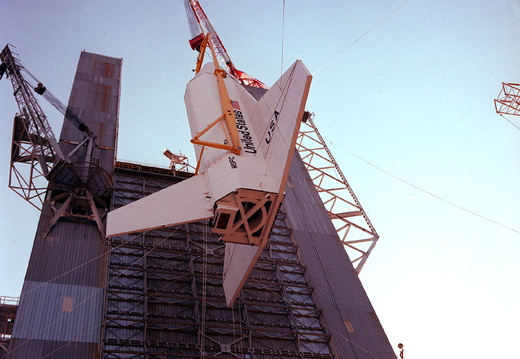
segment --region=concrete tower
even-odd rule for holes
[[[64,122],[59,143],[65,153],[71,154],[71,162],[55,169],[48,190],[33,245],[11,341],[9,358],[94,358],[99,354],[105,280],[107,247],[104,242],[104,231],[100,221],[110,204],[117,137],[121,69],[122,60],[89,53],[82,51],[69,101],[68,107],[82,119],[97,136],[94,141],[88,141],[75,152],[71,153],[84,139],[84,134],[68,121]]]

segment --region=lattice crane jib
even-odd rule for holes
[[[189,41],[192,49],[199,51],[205,37],[209,35],[211,39],[213,49],[218,60],[220,67],[242,84],[259,88],[267,89],[268,87],[259,80],[236,68],[221,40],[205,13],[200,4],[197,0],[185,0],[184,2],[191,32],[193,38]]]
[[[19,112],[14,119],[11,153],[11,167],[9,179],[9,187],[35,207],[40,209],[43,202],[47,184],[46,178],[55,164],[64,159],[63,154],[57,142],[46,117],[34,95],[32,87],[22,75],[24,68],[8,44],[0,54],[0,59],[2,63],[0,70],[0,80],[4,75],[11,80],[14,96],[18,105]]]

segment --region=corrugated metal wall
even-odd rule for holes
[[[396,358],[393,350],[354,268],[337,235],[320,198],[304,165],[296,153],[291,168],[283,208],[287,214],[287,222],[292,231],[293,237],[299,247],[300,257],[307,270],[305,275],[310,285],[314,287],[313,297],[322,311],[321,322],[327,332],[332,334],[330,344],[334,355],[340,358]]]
[[[109,196],[115,156],[121,71],[121,60],[94,54],[82,52],[80,58],[68,105],[89,127],[97,136],[90,164],[89,181],[79,181],[75,171],[86,161],[86,146],[81,147],[72,158],[72,164],[65,166],[50,183],[46,201],[43,207],[23,287],[8,358],[97,358],[100,352],[102,311],[106,273],[107,248],[91,213],[84,193],[91,191],[95,195]],[[60,138],[60,144],[67,155],[86,135],[65,119]],[[71,206],[54,225],[50,227],[51,219],[65,204],[65,198],[75,196]],[[97,205],[101,214],[106,210],[98,200]]]
[[[285,200],[270,239],[270,243],[261,257],[232,309],[226,307],[222,290],[223,246],[211,232],[206,223],[196,223],[119,237],[112,240],[105,318],[104,358],[118,358],[125,354],[130,357],[177,358],[198,358],[204,356],[215,358],[239,357],[244,358],[395,358],[393,351],[356,273],[342,245],[308,174],[296,153],[291,170]],[[159,176],[147,170],[131,171],[120,168],[116,172],[114,206],[119,207],[181,180],[172,176]]]
[[[227,358],[231,357],[264,359],[273,358],[334,358],[328,343],[330,336],[321,324],[319,305],[312,298],[313,288],[304,280],[305,268],[299,260],[298,247],[293,241],[290,229],[286,227],[284,213],[279,213],[270,244],[264,252],[232,309],[227,308],[222,286],[224,246],[205,223],[195,223],[114,238],[111,247],[105,318],[104,358],[119,358],[123,356],[141,358],[199,358],[203,356],[214,358]],[[175,176],[160,176],[151,172],[116,169],[114,206],[118,207],[179,181]]]
[[[117,132],[119,109],[120,87],[122,60],[86,52],[82,52],[79,61],[69,101],[68,108],[87,124],[96,137],[97,148],[94,153],[99,165],[110,174],[112,174],[114,162],[114,153],[117,143]],[[69,152],[74,146],[74,142],[79,142],[83,140],[84,134],[76,129],[70,122],[65,120],[60,138],[65,153]],[[73,160],[83,161],[84,151],[79,151]]]

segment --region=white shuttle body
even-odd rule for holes
[[[109,213],[107,221],[107,236],[111,237],[134,232],[159,228],[205,219],[211,219],[212,231],[220,235],[226,247],[223,284],[228,306],[232,305],[268,241],[275,217],[283,199],[288,173],[312,77],[301,61],[296,61],[268,91],[256,98],[243,86],[232,78],[218,75],[214,63],[209,63],[188,83],[185,98],[187,112],[196,153],[199,160],[197,175]]]

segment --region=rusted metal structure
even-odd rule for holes
[[[7,353],[7,351],[11,337],[14,324],[19,301],[19,298],[15,297],[0,296],[0,358],[4,357]]]
[[[313,114],[309,114],[304,120],[298,136],[296,146],[329,215],[357,273],[360,273],[368,258],[377,243],[379,236],[354,192],[314,123]]]

